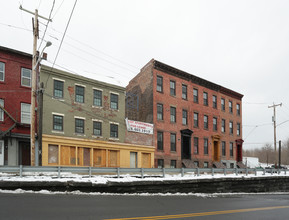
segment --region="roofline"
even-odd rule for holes
[[[9,48],[1,46],[0,45],[0,50],[10,52],[16,54],[23,55],[21,56],[26,56],[30,58],[32,58],[32,54],[31,54],[24,52]]]
[[[153,66],[155,69],[163,71],[169,74],[175,75],[182,78],[204,87],[217,91],[230,96],[238,99],[242,99],[243,95],[230,89],[224,87],[204,79],[194,75],[188,73],[184,71],[178,69],[166,64],[156,60],[152,60],[148,63],[153,62]]]

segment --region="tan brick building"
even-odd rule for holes
[[[242,156],[242,99],[243,95],[201,78],[170,66],[155,60],[151,60],[148,64],[144,66],[136,77],[132,79],[126,88],[127,96],[126,101],[127,105],[126,110],[126,115],[129,119],[146,122],[154,124],[154,133],[153,144],[155,147],[155,167],[225,167],[232,167],[241,166]]]

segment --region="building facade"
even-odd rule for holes
[[[236,167],[242,160],[242,99],[243,95],[221,86],[185,72],[155,60],[151,60],[147,65],[143,67],[138,75],[132,79],[126,89],[128,95],[126,102],[131,103],[137,99],[138,112],[133,108],[126,108],[126,115],[129,119],[146,122],[154,124],[155,167]]]
[[[30,116],[31,108],[30,110],[31,96],[31,77],[32,55],[5,47],[0,47],[0,165],[8,165],[12,166],[19,165],[30,165]]]
[[[125,117],[125,88],[94,80],[45,66],[41,66],[40,75],[40,80],[44,85],[43,99],[42,141],[42,165],[86,166],[109,167],[145,167],[149,168],[153,166],[154,150],[153,146],[145,146],[125,143],[125,134],[126,130]]]

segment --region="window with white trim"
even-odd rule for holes
[[[116,94],[111,93],[110,96],[110,108],[113,109],[117,110],[118,108],[118,95]]]
[[[3,109],[0,108],[0,121],[4,121],[4,113]],[[0,106],[4,107],[4,99],[0,99]]]
[[[31,70],[26,68],[21,68],[21,85],[24,86],[31,87]]]
[[[98,136],[102,136],[102,122],[98,121],[93,121],[93,135]]]
[[[76,118],[75,119],[75,133],[82,134],[84,134],[84,119]]]
[[[5,63],[1,62],[0,63],[0,81],[4,81],[5,77]]]
[[[118,125],[116,124],[112,124],[111,122],[110,127],[110,137],[113,138],[118,138]]]
[[[93,92],[94,96],[93,101],[93,105],[96,106],[101,107],[102,105],[102,91],[100,90],[94,89]]]
[[[53,130],[58,131],[63,131],[63,116],[61,115],[53,115]]]
[[[30,120],[32,119],[30,119],[31,111],[31,104],[23,103],[21,103],[21,123],[28,124],[32,123],[31,122]]]

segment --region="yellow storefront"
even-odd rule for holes
[[[137,168],[152,168],[154,161],[154,146],[137,145],[114,142],[110,142],[95,140],[91,140],[79,138],[73,138],[50,135],[42,135],[42,166],[80,166],[103,167],[111,167],[130,168],[128,167]]]

